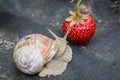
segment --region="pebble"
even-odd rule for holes
[[[83,46],[82,46],[83,49],[87,48]]]
[[[7,75],[4,71],[3,73],[0,73],[0,77],[4,79],[8,78],[7,77]]]
[[[6,50],[8,50],[14,47],[15,43],[13,42],[4,40],[4,46]]]
[[[61,24],[58,22],[56,22],[57,27],[59,25]]]
[[[103,20],[98,20],[99,23],[103,22],[101,21]]]

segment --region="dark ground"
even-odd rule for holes
[[[33,33],[40,33],[48,36],[52,38],[53,38],[51,34],[47,31],[47,27],[51,29],[59,36],[63,37],[63,34],[61,30],[61,25],[63,21],[68,13],[69,10],[74,10],[73,6],[75,3],[72,4],[67,0],[19,0],[0,0],[0,80],[120,80],[120,24],[118,20],[118,16],[120,16],[120,13],[114,13],[112,9],[110,7],[113,3],[109,0],[93,0],[92,4],[86,3],[89,8],[91,9],[90,11],[97,24],[97,28],[96,33],[89,44],[88,45],[83,47],[78,45],[71,42],[68,43],[71,47],[73,51],[73,58],[65,72],[62,75],[54,77],[53,76],[49,77],[41,78],[36,75],[32,76],[25,75],[18,70],[17,69],[14,64],[13,61],[12,55],[13,55],[14,44],[22,37],[28,34]]]

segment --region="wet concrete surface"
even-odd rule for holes
[[[69,45],[70,45],[73,51],[73,58],[71,62],[69,64],[66,70],[62,75],[58,76],[53,76],[42,78],[38,77],[38,75],[30,76],[24,74],[17,69],[13,61],[13,50],[16,43],[22,37],[31,33],[40,33],[45,35],[54,39],[52,35],[48,32],[46,28],[50,28],[55,33],[59,36],[63,37],[63,34],[61,30],[61,25],[62,23],[69,11],[67,10],[74,10],[73,6],[75,3],[72,4],[67,0],[26,0],[0,0],[0,80],[120,80],[120,24],[118,20],[119,15],[120,13],[114,13],[112,9],[110,7],[113,3],[109,0],[94,0],[90,5],[89,2],[85,3],[90,8],[90,12],[97,24],[97,28],[96,33],[89,44],[86,46],[81,46],[76,44],[69,41]]]

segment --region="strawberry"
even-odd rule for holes
[[[80,1],[82,0],[78,0],[78,3],[76,5],[76,12],[70,12],[69,16],[64,20],[62,27],[63,32],[64,32],[71,41],[78,43],[81,45],[87,45],[94,34],[96,29],[96,25],[94,20],[89,14],[89,12],[86,6],[82,5],[80,5]]]

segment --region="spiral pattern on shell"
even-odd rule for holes
[[[14,61],[16,65],[19,70],[26,74],[34,74],[40,72],[44,65],[48,62],[53,58],[57,51],[57,45],[55,41],[50,38],[40,34],[31,34],[29,35],[24,37],[19,41],[18,42],[16,45],[15,50],[14,48],[14,53],[13,55]]]

